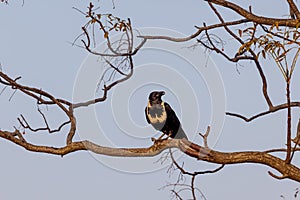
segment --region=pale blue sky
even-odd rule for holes
[[[83,49],[69,45],[81,32],[81,26],[86,22],[84,17],[71,7],[76,7],[84,11],[89,2],[75,1],[26,1],[22,8],[22,1],[11,1],[9,6],[1,5],[0,19],[1,25],[0,50],[0,62],[3,70],[14,77],[22,75],[22,83],[42,88],[56,96],[71,99],[76,76],[87,55]],[[166,168],[153,172],[136,174],[123,172],[113,169],[104,165],[87,152],[77,152],[63,157],[28,152],[12,143],[0,139],[0,148],[1,167],[0,174],[0,193],[1,199],[13,200],[22,199],[42,200],[65,199],[169,199],[170,192],[166,189],[158,190],[168,182],[174,181],[174,177],[170,179]],[[272,178],[267,174],[268,167],[250,164],[227,166],[223,170],[216,174],[199,177],[197,184],[208,200],[225,199],[282,199],[279,195],[284,195],[288,199],[292,199],[295,190],[300,184],[287,180],[279,181]],[[154,27],[167,28],[189,35],[195,31],[194,25],[201,25],[203,21],[209,23],[217,21],[203,1],[195,1],[175,2],[170,0],[166,1],[121,1],[115,0],[116,9],[112,10],[112,5],[110,1],[100,1],[101,10],[126,18],[130,17],[135,27]],[[282,112],[248,123],[226,116],[223,130],[215,148],[221,151],[260,150],[284,146],[285,130],[285,112]],[[262,97],[260,80],[254,67],[247,63],[237,67],[216,56],[212,56],[213,60],[220,71],[223,79],[227,99],[226,110],[241,113],[248,115],[267,109]],[[0,128],[12,130],[14,126],[19,126],[16,119],[21,113],[28,117],[36,127],[41,121],[36,110],[36,106],[32,100],[18,93],[8,102],[11,92],[7,90],[0,97],[1,113]],[[275,103],[283,103],[285,94],[284,85],[280,73],[272,63],[264,66],[265,71],[269,76],[270,94]],[[259,7],[254,4],[261,1],[251,1],[253,13],[281,16],[286,13],[287,7],[283,2],[265,1]],[[202,118],[197,131],[203,132],[208,124],[210,115],[206,109],[210,108],[207,98],[207,89],[202,78],[197,86],[192,86],[200,91],[197,95],[204,99],[199,106]],[[146,52],[135,58],[138,64],[157,63],[174,67],[180,71],[179,64],[185,63],[177,60],[167,60],[168,55],[151,54]],[[45,133],[41,135],[34,134],[26,136],[38,144],[64,145],[65,134],[48,135]],[[121,146],[149,146],[151,141],[128,139],[120,141]],[[214,167],[185,157],[186,164],[193,170]],[[166,95],[166,99],[179,111],[180,103],[171,95]],[[141,98],[138,93],[131,98],[136,97],[137,105],[143,107],[146,103],[147,97]],[[136,120],[138,125],[147,126],[146,122],[142,118],[144,110],[134,110],[142,117]],[[110,101],[104,105],[96,106],[96,111],[100,116],[103,108],[107,113]],[[62,119],[58,113],[50,109],[47,113],[49,118]],[[293,92],[292,96],[296,101],[300,97],[299,93]],[[297,122],[299,111],[295,109],[293,113]],[[237,1],[247,7],[251,2]],[[127,158],[126,162],[130,166],[132,159]],[[226,10],[227,18],[232,18],[231,14]],[[58,123],[54,120],[50,123],[54,127]],[[113,133],[120,134],[117,129],[113,128]],[[145,90],[151,90],[151,85],[148,85]],[[117,142],[116,136],[110,135]],[[293,88],[297,89],[295,80]],[[227,40],[228,46],[232,40]],[[300,76],[295,76],[296,81]],[[118,162],[118,158],[113,158]]]

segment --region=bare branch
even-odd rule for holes
[[[45,125],[45,127],[36,128],[32,128],[29,124],[25,118],[21,113],[20,117],[22,118],[17,118],[17,119],[21,125],[24,129],[28,129],[33,132],[44,131],[48,131],[49,133],[53,133],[61,131],[62,128],[66,125],[70,123],[70,120],[63,123],[56,129],[52,129],[50,128],[48,123],[46,117],[38,107],[38,111],[41,115],[44,121]]]
[[[235,12],[241,16],[249,20],[259,24],[271,25],[278,24],[279,26],[292,27],[296,27],[298,22],[297,20],[291,19],[271,18],[255,15],[251,12],[250,12],[239,6],[238,5],[228,1],[222,0],[203,0],[214,4],[216,4],[225,8],[229,8],[231,10]]]
[[[245,121],[245,122],[249,122],[260,117],[282,110],[288,108],[288,104],[286,102],[285,104],[281,104],[276,106],[273,106],[273,108],[271,110],[265,111],[248,118],[249,117],[246,117],[242,115],[236,113],[226,112],[226,115],[231,116],[237,117]],[[292,107],[300,107],[300,102],[291,102],[290,105]]]
[[[203,139],[204,143],[204,147],[207,148],[208,148],[208,144],[207,140],[209,135],[210,130],[210,126],[208,126],[205,134],[204,135],[200,133],[199,134]]]
[[[4,84],[12,87],[12,89],[17,89],[21,91],[25,94],[37,100],[38,104],[59,104],[62,109],[66,112],[68,111],[61,105],[63,104],[67,105],[71,105],[71,103],[65,100],[59,99],[54,98],[53,96],[46,92],[40,89],[32,87],[24,86],[16,82],[20,77],[13,79],[11,78],[3,72],[0,71],[0,78],[0,82]],[[44,97],[49,99],[51,101],[47,101],[43,99]],[[4,80],[1,79],[2,77]]]
[[[178,169],[180,172],[179,176],[183,175],[187,175],[191,177],[191,184],[189,185],[184,185],[182,186],[186,187],[186,190],[190,190],[192,194],[193,199],[196,200],[196,191],[199,191],[204,199],[206,199],[206,198],[202,192],[201,191],[201,190],[195,187],[195,181],[197,176],[200,175],[211,173],[215,173],[219,171],[225,166],[224,164],[216,169],[215,170],[199,171],[193,172],[189,172],[183,168],[183,164],[182,166],[179,165],[175,159],[171,150],[170,148],[169,151],[172,160],[172,164],[171,166],[175,165],[176,169]],[[181,189],[181,190],[176,191],[176,186],[180,185],[178,179],[177,182],[174,184],[173,185],[174,187],[173,192],[176,193],[176,196],[180,197],[180,192],[184,190],[185,190],[185,188]]]
[[[293,179],[300,174],[300,169],[293,165],[289,163],[287,163],[283,160],[279,158],[264,152],[250,151],[242,152],[224,153],[212,150],[208,150],[196,144],[190,142],[186,140],[182,140],[179,147],[184,153],[192,157],[209,162],[222,164],[226,164],[249,163],[257,163],[264,164],[268,163],[268,167],[269,166],[283,174],[288,175],[288,178],[298,181],[300,181],[300,179]],[[188,146],[190,148],[185,148]]]
[[[0,137],[8,140],[18,145],[23,147],[29,151],[59,155],[63,156],[72,152],[86,150],[99,154],[110,156],[123,157],[153,157],[170,148],[178,148],[184,153],[195,158],[212,163],[228,165],[226,164],[253,163],[261,164],[269,166],[283,174],[287,174],[289,179],[300,181],[300,169],[293,165],[287,163],[281,159],[264,152],[252,151],[225,153],[207,149],[196,144],[190,142],[185,139],[177,140],[175,139],[158,141],[153,145],[147,148],[118,148],[104,147],[93,143],[89,141],[72,142],[63,147],[58,148],[54,147],[40,146],[31,144],[14,137],[10,132],[4,131],[0,131]]]
[[[272,149],[264,151],[262,152],[269,153],[276,153],[281,152],[285,152],[288,150],[285,148],[281,148],[277,149]],[[300,151],[300,148],[293,148],[292,150],[296,152],[296,151]]]
[[[257,55],[253,50],[249,49],[249,53],[253,56],[247,59],[252,60],[256,63],[255,64],[261,78],[262,82],[262,91],[264,95],[266,101],[270,109],[273,107],[272,103],[267,91],[267,81],[265,75],[261,66],[257,58]],[[242,45],[244,45],[244,43],[241,38],[240,38],[235,34],[226,26],[224,26],[224,29],[235,39]],[[221,23],[225,23],[225,22],[221,15],[213,5],[209,1],[209,4],[212,9],[219,19]],[[221,54],[225,57],[227,57],[223,55],[225,54]]]
[[[270,171],[268,171],[268,174],[274,178],[280,180],[288,178],[288,175],[282,175],[280,176],[276,175]]]
[[[300,19],[300,14],[298,9],[296,5],[293,0],[287,0],[287,1],[289,5],[290,10],[290,14],[293,20],[294,18],[295,20],[295,15],[297,19]]]
[[[208,30],[219,28],[221,28],[225,26],[230,26],[242,24],[249,22],[249,20],[245,19],[240,19],[242,20],[238,20],[224,23],[215,24],[201,27],[197,26],[196,27],[198,30],[193,34],[189,36],[181,38],[176,38],[168,36],[158,36],[150,35],[138,36],[138,37],[149,40],[168,40],[174,42],[185,42],[193,39],[200,35],[203,31]]]

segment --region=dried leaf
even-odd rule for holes
[[[91,24],[95,23],[96,21],[97,20],[93,18],[91,21]]]
[[[262,52],[262,55],[265,60],[266,56],[265,50],[260,51]]]
[[[300,23],[299,21],[296,25],[296,29],[298,29],[300,25]]]
[[[279,24],[276,20],[275,25],[277,30],[279,30]]]
[[[267,33],[266,36],[272,39],[273,39],[273,35],[269,33]]]
[[[258,60],[261,52],[258,52],[256,56],[256,60]]]
[[[238,31],[240,37],[242,37],[242,34],[243,32],[240,28]]]
[[[105,31],[104,36],[105,39],[108,38],[108,33],[109,32]]]

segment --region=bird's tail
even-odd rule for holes
[[[174,138],[177,139],[181,139],[186,138],[188,140],[187,136],[181,126],[180,126]]]

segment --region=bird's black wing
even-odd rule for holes
[[[179,126],[180,122],[178,118],[177,118],[176,114],[169,104],[165,102],[164,101],[165,110],[167,113],[167,118],[171,121],[177,125],[178,124]]]
[[[176,114],[169,104],[165,102],[164,101],[165,110],[167,114],[167,120],[165,124],[166,130],[167,128],[169,132],[171,130],[175,135],[178,130],[180,126],[180,122],[176,115]]]
[[[150,121],[148,117],[147,110],[147,106],[145,109],[145,116],[148,123],[150,124]]]
[[[187,137],[181,126],[181,124],[179,120],[174,111],[168,103],[164,102],[165,109],[167,113],[167,121],[165,125],[167,129],[172,130],[173,135],[172,133],[171,137],[174,138],[178,139],[185,138],[187,139]]]

